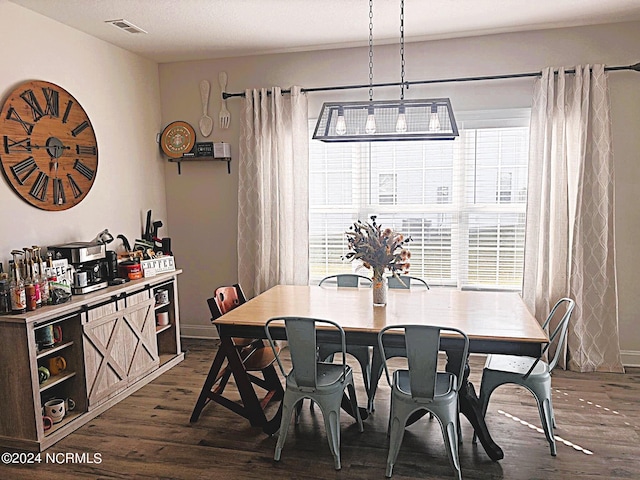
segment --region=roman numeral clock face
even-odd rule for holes
[[[74,97],[61,87],[44,81],[31,81],[22,84],[12,91],[4,103],[0,116],[0,162],[4,175],[18,195],[32,205],[45,210],[64,210],[72,207],[84,199],[95,181],[98,163],[98,151],[96,137],[87,114]]]

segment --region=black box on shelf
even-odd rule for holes
[[[197,157],[213,157],[213,142],[202,142],[195,144],[195,153]]]

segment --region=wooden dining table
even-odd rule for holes
[[[248,383],[242,380],[243,366],[230,338],[237,337],[265,338],[264,324],[272,317],[298,316],[332,320],[341,325],[345,332],[347,344],[377,347],[379,330],[389,325],[412,324],[435,325],[460,329],[469,336],[469,353],[525,355],[537,357],[548,340],[546,333],[528,310],[519,294],[510,292],[464,291],[446,288],[436,288],[421,290],[389,289],[387,306],[373,306],[371,289],[278,285],[257,296],[214,321],[222,342],[216,357],[220,365],[224,358],[229,362],[250,420],[252,424],[262,426],[265,432],[272,434],[279,428],[279,417],[267,419],[261,403]],[[474,387],[468,380],[468,363],[460,393],[460,411],[471,423],[489,457],[495,461],[503,458],[503,451],[492,439],[485,423]],[[447,353],[447,370],[457,374],[463,362],[467,362],[462,353],[462,344],[459,339],[443,337],[440,348]],[[192,416],[192,421],[198,417],[209,389],[205,384]],[[269,330],[275,339],[286,339],[284,327]],[[335,341],[335,332],[320,332],[319,341]],[[398,346],[403,345],[403,338],[397,337]]]

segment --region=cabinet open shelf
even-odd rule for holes
[[[73,411],[66,414],[62,421],[58,423],[53,425],[52,428],[44,432],[45,437],[50,435],[59,429],[73,421],[75,419],[81,416],[82,412],[77,412]]]
[[[37,354],[36,358],[39,359],[60,351],[71,346],[75,342],[71,341],[67,341],[63,343],[47,349],[41,351]]]
[[[74,372],[64,372],[57,375],[54,375],[40,384],[40,392],[42,392],[71,378],[75,376],[77,372],[73,371]]]
[[[172,303],[168,302],[164,302],[166,303],[155,304],[155,307],[153,307],[157,310],[164,307],[168,306]]]
[[[172,326],[172,324],[168,324],[166,325],[160,326],[156,326],[156,334],[158,334],[162,332],[171,328]]]

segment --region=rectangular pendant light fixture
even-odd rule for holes
[[[369,0],[369,101],[359,102],[324,103],[312,138],[327,142],[356,142],[424,140],[452,140],[459,135],[450,101],[448,98],[421,100],[405,100],[404,95],[405,86],[404,33],[404,0],[400,0],[400,27],[401,93],[399,101],[373,101],[373,0]]]
[[[324,103],[312,138],[327,142],[356,142],[422,140],[452,140],[458,136],[458,130],[449,98],[439,98],[437,99],[346,102]]]

